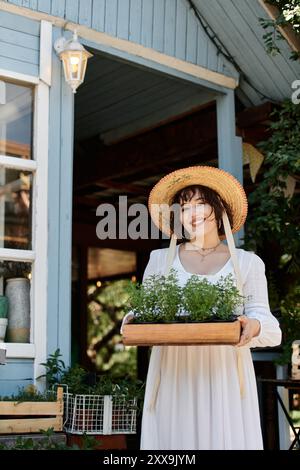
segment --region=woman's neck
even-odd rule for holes
[[[205,249],[216,248],[221,242],[217,233],[208,237],[195,237],[189,241],[194,246],[198,247],[200,249]]]

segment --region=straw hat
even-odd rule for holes
[[[170,227],[170,206],[175,195],[180,190],[191,185],[202,185],[210,188],[216,191],[220,196],[231,208],[233,219],[232,233],[237,232],[243,225],[247,217],[248,205],[246,194],[240,182],[231,174],[221,169],[209,166],[194,166],[177,170],[170,173],[163,177],[153,188],[150,193],[148,201],[148,205],[151,217],[156,226],[163,232],[171,238],[172,233]],[[226,237],[222,234],[219,239],[223,239]]]

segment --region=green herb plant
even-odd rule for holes
[[[156,323],[192,321],[207,321],[220,320],[227,321],[235,319],[235,310],[243,304],[245,296],[241,295],[234,283],[233,275],[230,273],[224,278],[222,276],[216,284],[212,284],[205,278],[200,278],[196,275],[192,275],[183,287],[179,286],[178,277],[176,271],[173,267],[168,276],[161,276],[156,274],[148,277],[142,284],[132,284],[128,304],[128,309],[134,313],[135,317],[133,321],[137,323],[151,322]]]
[[[154,274],[146,278],[142,284],[136,283],[131,283],[129,286],[129,300],[127,305],[128,311],[132,310],[134,314],[144,322],[154,322],[158,321],[163,322],[169,322],[174,321],[181,305],[182,290],[178,283],[178,279],[176,271],[173,267],[167,276]]]
[[[217,281],[216,286],[218,290],[218,299],[216,307],[215,314],[218,319],[225,320],[229,320],[235,317],[233,314],[239,306],[242,306],[245,298],[245,296],[241,295],[238,290],[234,283],[233,275],[230,273],[225,277],[221,276],[219,280]]]
[[[218,288],[206,279],[199,280],[198,275],[192,275],[188,280],[183,290],[183,308],[185,312],[187,312],[189,320],[194,321],[202,321],[206,320],[213,315],[214,309],[218,301]]]

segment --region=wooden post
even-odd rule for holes
[[[81,245],[79,247],[79,270],[80,276],[78,286],[79,300],[79,329],[78,333],[79,349],[79,356],[80,364],[87,367],[90,366],[90,362],[87,356],[87,324],[88,320],[87,316],[88,304],[87,294],[88,278],[88,247]]]
[[[233,90],[228,90],[226,94],[220,95],[216,98],[217,110],[217,121],[218,143],[218,167],[229,172],[243,184],[243,160],[242,139],[236,136],[236,130],[235,99]],[[244,228],[234,235],[236,246],[242,245],[242,239],[244,236]]]

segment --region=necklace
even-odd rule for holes
[[[201,258],[200,262],[204,261],[205,257],[209,255],[211,253],[215,251],[217,247],[221,244],[221,240],[215,247],[205,248],[200,248],[195,245],[194,244],[190,242],[190,246],[191,244],[193,247],[197,247],[194,249],[200,254]],[[200,249],[201,250],[205,252],[207,251],[207,253],[201,253]]]

